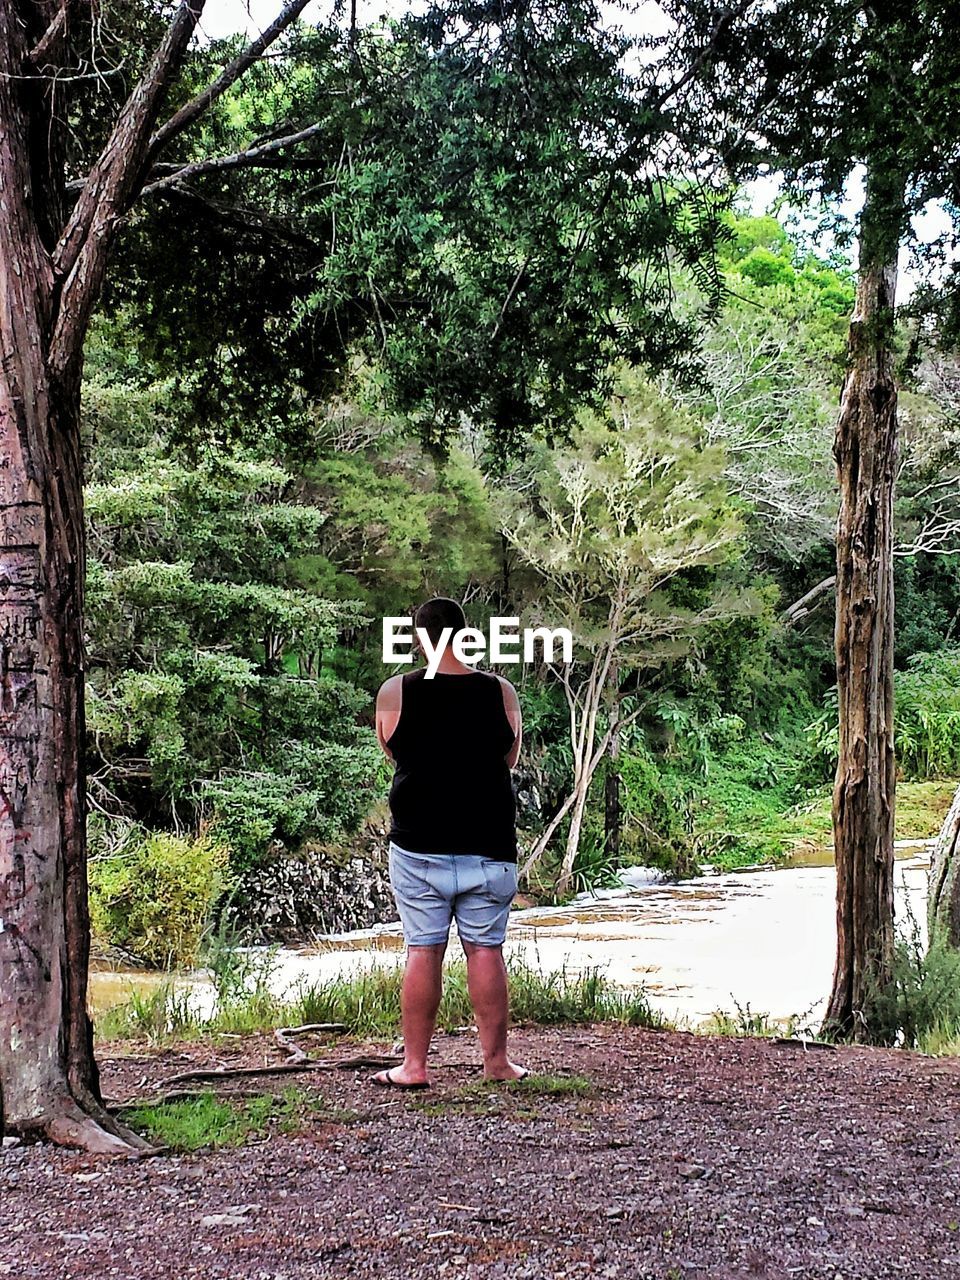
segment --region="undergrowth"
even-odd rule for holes
[[[386,1039],[399,1033],[402,967],[382,965],[300,986],[284,999],[270,991],[271,954],[260,953],[258,970],[249,952],[242,960],[248,967],[244,981],[218,982],[213,1012],[204,1018],[189,994],[171,982],[132,999],[102,1015],[97,1030],[102,1039],[146,1038],[154,1043],[204,1034],[261,1032],[279,1026],[312,1023],[342,1024],[350,1035]],[[643,989],[620,989],[595,967],[578,974],[560,970],[544,974],[529,966],[514,963],[509,970],[511,1013],[514,1022],[544,1025],[614,1022],[624,1025],[658,1028],[666,1024],[652,1007]],[[451,1031],[474,1022],[468,994],[465,963],[453,963],[446,969],[437,1026]]]

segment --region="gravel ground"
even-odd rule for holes
[[[820,1277],[847,1280],[960,1276],[960,1062],[885,1050],[814,1050],[770,1042],[602,1028],[517,1031],[513,1054],[537,1070],[583,1073],[595,1083],[590,1097],[553,1096],[521,1091],[462,1092],[478,1076],[472,1036],[439,1038],[435,1088],[428,1094],[392,1094],[370,1087],[365,1070],[263,1078],[263,1092],[294,1081],[356,1116],[319,1121],[297,1134],[272,1133],[239,1149],[101,1162],[46,1146],[10,1150],[0,1157],[0,1272],[21,1278],[120,1277],[124,1280],[299,1280],[370,1275],[392,1280],[546,1277]],[[277,1061],[267,1039],[102,1055],[104,1093],[120,1099],[143,1095],[183,1069]],[[339,1045],[326,1052],[352,1056],[357,1046]]]

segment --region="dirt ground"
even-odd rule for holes
[[[8,1150],[0,1158],[0,1273],[22,1278],[119,1277],[125,1280],[276,1280],[376,1276],[385,1280],[598,1277],[711,1277],[960,1278],[960,1062],[884,1050],[816,1050],[768,1042],[600,1027],[516,1032],[513,1055],[538,1071],[583,1073],[594,1082],[590,1096],[463,1090],[477,1078],[475,1039],[468,1035],[438,1039],[436,1086],[429,1094],[394,1094],[372,1088],[363,1070],[265,1077],[254,1086],[270,1093],[291,1082],[322,1094],[333,1114],[294,1134],[272,1133],[237,1149],[101,1162],[46,1146]],[[278,1061],[278,1051],[267,1038],[102,1056],[104,1094],[122,1099],[147,1095],[171,1075],[190,1067]],[[340,1044],[323,1056],[355,1056],[358,1046]]]

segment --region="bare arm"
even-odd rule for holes
[[[379,743],[388,759],[394,759],[387,745],[399,722],[402,704],[402,674],[389,678],[381,687],[378,693],[376,703],[376,730]]]
[[[505,712],[509,723],[515,734],[514,742],[506,756],[506,761],[510,770],[516,766],[520,753],[522,741],[522,715],[518,697],[515,689],[511,683],[503,677],[498,676],[502,691]]]

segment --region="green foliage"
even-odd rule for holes
[[[172,1040],[186,1039],[195,1035],[198,1029],[198,1020],[189,987],[169,980],[142,992],[133,988],[129,999],[107,1010],[97,1021],[97,1034],[105,1040],[144,1039],[152,1044],[160,1044]]]
[[[341,634],[364,620],[357,599],[327,600],[298,579],[298,557],[319,543],[331,512],[305,500],[296,476],[265,455],[272,441],[264,439],[260,454],[232,445],[211,445],[189,460],[170,451],[165,388],[133,389],[112,364],[120,355],[100,337],[88,373],[87,425],[98,441],[87,497],[90,554],[86,589],[91,661],[86,694],[92,793],[101,808],[155,828],[212,822],[219,840],[230,847],[234,872],[265,859],[278,844],[295,847],[307,839],[334,840],[355,830],[383,786],[374,734],[358,722],[369,705],[366,695],[321,665]]]
[[[179,428],[201,433],[218,413],[251,428],[258,403],[295,440],[307,399],[322,400],[360,369],[374,366],[376,392],[411,418],[433,444],[451,439],[465,417],[485,428],[501,450],[522,448],[533,428],[564,429],[584,399],[602,400],[611,364],[622,359],[691,376],[704,315],[715,312],[723,289],[715,259],[727,186],[676,181],[678,132],[675,114],[656,105],[662,87],[647,56],[589,0],[540,0],[533,9],[431,4],[424,11],[348,31],[336,15],[326,28],[303,27],[244,77],[170,152],[186,160],[241,151],[255,138],[275,137],[307,124],[318,126],[308,144],[288,150],[279,165],[193,176],[185,191],[154,195],[125,222],[109,305],[118,316],[130,315],[147,360],[175,377]],[[228,56],[223,47],[196,51],[189,71],[204,78],[211,58]],[[696,302],[674,305],[678,275],[695,282]]]
[[[702,1034],[741,1037],[753,1037],[770,1038],[780,1036],[791,1036],[795,1034],[794,1019],[772,1020],[767,1013],[752,1011],[749,1003],[742,1005],[734,1001],[735,1015],[718,1009],[697,1031]]]
[[[290,1133],[311,1121],[335,1119],[344,1122],[356,1114],[330,1110],[322,1099],[289,1086],[278,1096],[267,1094],[237,1102],[218,1099],[211,1090],[192,1098],[124,1109],[122,1116],[125,1123],[141,1132],[157,1145],[179,1151],[236,1147],[269,1129]]]
[[[122,843],[98,855],[95,823],[89,870],[91,923],[94,933],[135,953],[148,963],[163,967],[192,964],[198,954],[201,938],[213,907],[230,885],[228,871],[229,849],[206,832],[192,838],[130,826]]]
[[[916,779],[960,776],[960,649],[953,648],[930,654],[920,653],[909,659],[905,671],[897,673],[895,680],[895,745],[899,767],[905,776]]]
[[[906,669],[895,674],[894,735],[898,769],[904,778],[916,780],[960,777],[960,649],[947,648],[937,653],[919,653],[908,659]],[[836,690],[832,688],[825,698],[824,708],[808,727],[808,762],[812,777],[832,778],[836,766],[838,739]]]
[[[871,997],[870,1006],[874,1013],[875,1024],[871,1029],[877,1042],[894,1044],[936,1052],[956,1052],[960,1039],[960,954],[936,938],[928,949],[922,936],[919,923],[910,909],[908,900],[905,922],[898,924],[891,984]]]
[[[370,1038],[395,1036],[400,1026],[400,997],[403,975],[401,965],[381,965],[302,986],[291,998],[283,1001],[269,992],[271,964],[269,954],[257,953],[239,961],[239,970],[225,958],[226,972],[217,977],[218,1002],[211,1018],[205,1020],[183,1008],[181,996],[171,987],[158,988],[147,1001],[141,998],[105,1016],[99,1032],[123,1038],[146,1036],[154,1041],[170,1036],[203,1033],[241,1033],[287,1025],[323,1022],[344,1024],[353,1035]],[[547,1025],[578,1024],[611,1021],[633,1026],[661,1027],[664,1020],[650,1005],[643,988],[624,989],[613,984],[596,968],[574,975],[561,970],[544,974],[523,964],[511,963],[508,970],[511,1011],[514,1022]],[[472,1023],[473,1015],[467,988],[465,964],[449,965],[444,976],[444,991],[437,1024],[448,1031]],[[165,1017],[164,1001],[174,1002],[176,1017]]]

